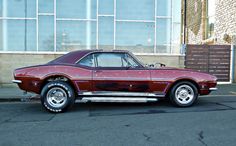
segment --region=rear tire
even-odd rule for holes
[[[173,86],[173,87],[170,92],[170,96],[169,98],[172,104],[176,106],[183,107],[187,107],[191,106],[197,101],[198,95],[198,90],[196,86],[192,83],[187,81],[182,81],[184,82],[180,82]]]
[[[74,91],[70,85],[66,82],[60,81],[53,81],[48,83],[43,87],[43,88],[41,92],[41,102],[45,109],[51,112],[58,113],[63,112],[70,108],[74,104],[75,100],[75,96]]]

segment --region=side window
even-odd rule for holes
[[[100,67],[125,67],[124,64],[124,59],[123,61],[124,55],[125,54],[119,53],[99,53],[95,55],[97,60],[97,66]]]
[[[80,60],[78,64],[84,66],[91,67],[95,67],[94,59],[94,55],[92,54],[90,55],[89,55],[85,57],[81,60]]]
[[[136,68],[140,66],[134,59],[134,58],[127,54],[126,53],[125,61],[125,63],[126,61],[125,66],[128,67]]]

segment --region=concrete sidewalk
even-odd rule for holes
[[[0,88],[0,102],[15,101],[27,101],[31,99],[35,99],[39,98],[39,96],[35,94],[31,93],[24,93],[24,91],[16,87],[9,87],[5,88]]]
[[[33,99],[33,100],[37,99],[35,100],[39,99],[39,95],[38,95],[31,93],[24,94],[24,91],[23,91],[16,87],[11,87],[9,88],[0,88],[0,102],[15,101],[28,101]],[[219,85],[217,86],[218,90],[211,93],[209,96],[236,96],[236,84],[234,83],[235,84],[231,84]]]

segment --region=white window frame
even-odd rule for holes
[[[39,13],[39,0],[36,0],[36,17],[34,18],[13,17],[0,17],[0,20],[36,20],[36,52],[34,51],[26,51],[28,52],[20,51],[0,51],[0,53],[20,53],[41,54],[64,54],[68,52],[57,52],[56,39],[57,33],[56,35],[57,27],[57,21],[86,21],[96,22],[96,49],[98,49],[99,45],[99,36],[98,31],[99,25],[98,21],[100,17],[113,17],[114,19],[114,24],[113,45],[113,49],[116,49],[116,28],[117,22],[125,22],[146,23],[153,23],[154,25],[154,45],[153,52],[155,53],[135,53],[133,54],[144,55],[182,55],[181,53],[177,54],[173,54],[173,48],[171,47],[170,53],[157,53],[157,46],[156,48],[157,42],[156,43],[157,33],[157,19],[170,19],[171,23],[170,32],[170,40],[172,41],[173,36],[173,31],[174,23],[176,23],[177,22],[173,22],[173,8],[172,4],[174,0],[170,0],[171,2],[171,15],[169,16],[157,16],[157,0],[154,0],[154,10],[155,14],[153,20],[127,20],[117,19],[117,9],[116,11],[117,0],[113,0],[114,2],[114,13],[113,15],[101,14],[98,13],[99,4],[99,0],[96,0],[97,7],[96,8],[96,19],[92,19],[90,18],[86,19],[70,18],[57,18],[56,9],[57,1],[53,0],[54,2],[54,8],[53,13]],[[54,18],[54,51],[46,52],[39,51],[38,45],[39,41],[39,16],[53,16]],[[173,46],[171,41],[171,43],[167,45]]]

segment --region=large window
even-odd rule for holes
[[[142,53],[154,53],[154,29],[154,23],[147,23],[123,22],[118,22],[117,25],[116,47],[117,49],[122,50],[127,49],[131,51],[131,52]]]
[[[0,0],[0,51],[20,51],[53,52],[66,52],[74,50],[89,49],[95,49],[97,48],[106,50],[121,49],[129,50],[134,53],[179,53],[180,42],[181,16],[181,0],[95,0]],[[209,13],[209,33],[213,28],[213,18]]]
[[[36,51],[36,21],[34,20],[0,20],[0,40],[1,38],[0,49],[2,51]]]
[[[153,20],[155,16],[155,1],[153,0],[139,0],[137,3],[137,0],[117,0],[117,9],[116,16],[117,14],[117,19],[124,20]]]

